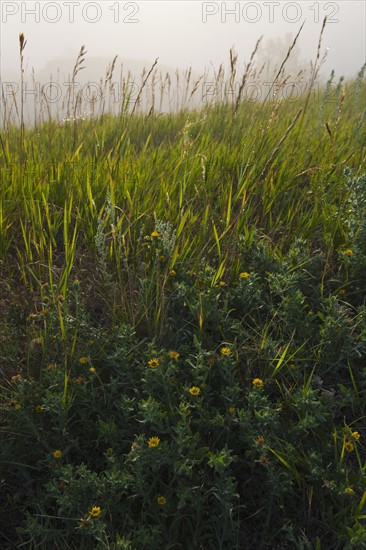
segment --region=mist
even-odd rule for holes
[[[19,56],[18,35],[23,32],[28,42],[24,55],[27,72],[33,68],[38,71],[59,59],[75,59],[81,45],[85,45],[89,57],[110,59],[118,54],[120,60],[127,59],[152,63],[157,56],[161,65],[182,69],[192,66],[193,70],[200,72],[210,65],[217,66],[223,62],[227,62],[229,49],[234,46],[243,62],[247,61],[257,39],[263,35],[263,43],[271,39],[295,35],[303,22],[304,26],[298,41],[302,59],[308,63],[316,54],[318,37],[324,16],[328,17],[323,43],[324,48],[330,47],[324,70],[330,72],[333,68],[337,74],[352,78],[365,61],[365,29],[366,9],[363,1],[318,2],[246,2],[150,1],[146,0],[133,2],[87,2],[1,2],[1,41],[0,66],[2,80],[19,75]]]
[[[26,46],[23,52],[23,78],[27,89],[24,97],[26,122],[40,117],[42,99],[40,91],[45,84],[50,94],[50,83],[56,83],[56,101],[49,98],[48,115],[57,115],[59,119],[69,117],[65,85],[69,83],[81,47],[85,46],[76,85],[86,101],[86,107],[80,108],[80,115],[98,114],[105,109],[114,112],[127,87],[132,86],[128,92],[137,97],[142,86],[145,92],[138,98],[143,109],[169,111],[185,107],[198,82],[201,88],[189,105],[194,106],[204,103],[208,84],[220,73],[223,85],[230,68],[230,54],[237,56],[236,75],[238,79],[245,71],[254,50],[256,67],[263,66],[262,83],[273,81],[275,71],[286,57],[289,46],[300,33],[285,65],[289,81],[295,81],[300,71],[304,83],[318,55],[317,87],[322,87],[333,70],[337,77],[354,78],[366,60],[365,31],[366,6],[364,2],[354,1],[328,2],[251,2],[151,1],[146,0],[127,2],[60,1],[56,2],[1,2],[0,75],[3,93],[2,120],[13,115],[15,100],[19,100],[21,78],[19,48],[19,34],[24,33]],[[103,87],[102,81],[113,66],[113,98],[98,104],[98,94]],[[143,85],[144,78],[156,60],[155,69],[147,85]],[[319,51],[318,44],[325,16],[327,18]],[[187,78],[189,68],[189,85],[180,84]],[[155,86],[160,93],[160,98],[155,98]],[[258,97],[265,97],[265,92],[261,89]],[[12,95],[14,105],[9,107],[9,100]]]

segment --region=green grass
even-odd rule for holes
[[[190,548],[205,549],[258,548],[321,549],[360,548],[365,542],[365,449],[366,259],[365,94],[363,70],[355,82],[328,83],[319,94],[292,101],[239,102],[237,106],[216,102],[171,114],[129,112],[60,124],[53,120],[34,129],[5,123],[1,133],[0,273],[1,443],[1,543],[10,548]],[[158,447],[148,447],[149,437],[160,438]],[[89,513],[94,505],[102,509],[96,518]]]

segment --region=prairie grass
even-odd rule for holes
[[[365,457],[366,249],[365,102],[364,67],[353,82],[334,82],[334,74],[316,94],[313,89],[321,62],[321,41],[304,95],[282,98],[280,91],[286,87],[285,62],[274,75],[275,92],[260,102],[241,96],[249,75],[256,78],[255,49],[234,98],[207,101],[189,108],[189,100],[203,90],[187,70],[175,112],[158,112],[158,93],[147,111],[129,102],[128,86],[118,114],[109,113],[104,102],[100,115],[83,119],[80,98],[66,97],[67,120],[50,117],[31,128],[24,123],[23,102],[11,111],[20,113],[20,126],[3,111],[1,132],[0,275],[1,444],[2,486],[0,529],[3,547],[52,548],[300,548],[361,548],[365,542]],[[236,80],[237,55],[231,51],[231,75],[216,73],[216,84]],[[156,73],[154,64],[143,76],[141,95]],[[86,50],[81,49],[74,68],[73,82],[82,65]],[[112,80],[115,59],[106,74],[105,89]],[[20,41],[21,77],[25,39]]]

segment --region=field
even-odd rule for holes
[[[211,101],[196,108],[182,107],[173,113],[145,112],[125,103],[119,114],[51,120],[28,128],[18,104],[19,124],[4,122],[0,135],[0,359],[1,365],[0,548],[63,549],[199,549],[203,550],[266,549],[358,549],[366,547],[366,457],[365,453],[366,353],[366,98],[364,67],[354,81],[335,80],[333,75],[313,94],[319,63],[316,59],[307,90],[301,97],[280,97],[287,80],[282,66],[274,81],[278,94],[259,102],[236,97],[231,101]]]

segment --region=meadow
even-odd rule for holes
[[[119,113],[85,117],[79,101],[70,107],[67,120],[48,119],[32,126],[24,125],[23,102],[17,103],[18,125],[4,115],[0,136],[1,201],[0,206],[0,441],[0,548],[165,550],[356,549],[366,547],[366,457],[365,453],[366,353],[366,96],[364,66],[354,81],[336,80],[333,74],[314,94],[320,64],[320,43],[304,94],[280,94],[287,84],[286,61],[274,72],[273,87],[261,102],[242,97],[246,82],[256,72],[254,54],[233,95],[191,106],[184,104],[174,112],[142,111],[125,96]],[[236,60],[232,51],[229,83],[236,79]],[[24,36],[20,41],[20,63],[23,76]],[[72,73],[76,80],[83,51]],[[140,87],[142,91],[151,74],[147,72]]]

